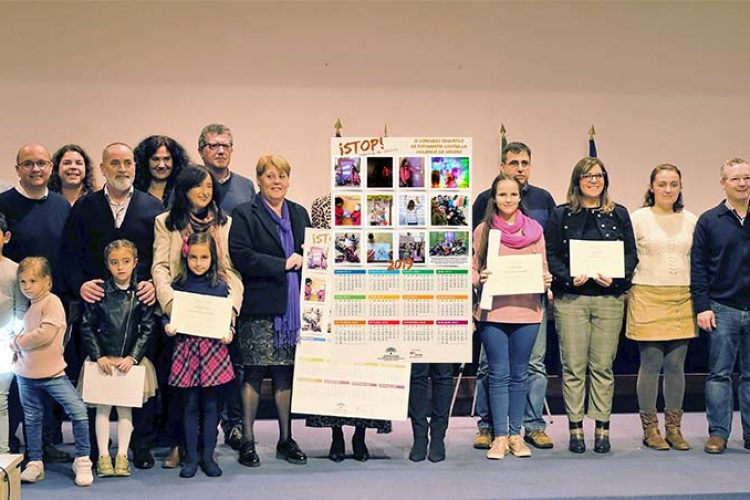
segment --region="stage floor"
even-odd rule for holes
[[[216,450],[225,475],[213,480],[200,473],[193,479],[179,479],[179,469],[165,470],[158,467],[146,471],[134,470],[131,478],[112,478],[97,480],[91,488],[78,488],[73,485],[69,464],[47,465],[47,479],[37,484],[22,486],[23,500],[114,499],[204,500],[255,499],[365,499],[386,498],[473,499],[520,498],[750,498],[750,453],[742,448],[739,414],[735,414],[733,433],[726,453],[718,456],[707,455],[702,449],[707,427],[704,413],[691,413],[684,416],[684,434],[694,447],[689,452],[655,451],[642,447],[639,417],[634,414],[613,415],[611,426],[613,452],[600,456],[588,450],[583,456],[567,452],[567,420],[562,416],[554,416],[547,430],[556,442],[553,450],[534,450],[531,458],[519,459],[509,456],[501,461],[486,460],[484,451],[472,449],[476,420],[468,417],[452,418],[447,439],[447,460],[440,463],[411,463],[407,457],[412,442],[409,422],[394,422],[394,433],[382,436],[368,431],[367,440],[372,459],[362,464],[349,458],[338,464],[327,459],[330,436],[328,429],[307,429],[301,419],[294,422],[294,437],[309,457],[307,466],[295,466],[274,458],[277,429],[275,420],[258,421],[256,431],[262,466],[252,470],[238,464],[235,453],[225,444]],[[593,447],[593,422],[586,421],[587,446]],[[349,454],[351,433],[349,428],[345,432]],[[70,438],[70,427],[66,422],[66,443]],[[158,450],[159,457],[167,450]]]

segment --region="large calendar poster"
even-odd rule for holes
[[[332,227],[333,248],[330,317],[333,341],[337,344],[336,355],[351,361],[406,360],[416,362],[471,362],[471,316],[471,138],[422,138],[376,137],[372,138],[333,138],[331,143]]]

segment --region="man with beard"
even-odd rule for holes
[[[134,243],[138,252],[138,261],[136,272],[138,300],[149,305],[156,303],[155,289],[150,277],[153,252],[154,230],[154,218],[164,210],[161,202],[147,193],[134,189],[133,184],[136,167],[132,150],[126,143],[111,143],[104,149],[101,167],[106,183],[103,189],[78,200],[72,209],[64,233],[63,252],[66,282],[71,292],[79,295],[84,302],[93,303],[100,301],[104,295],[103,286],[107,273],[103,250],[113,240],[126,239]],[[152,446],[155,398],[151,398],[141,409],[134,410],[134,430],[132,442],[134,465],[138,468],[150,468],[155,464],[150,450]],[[95,451],[92,440],[92,456]]]
[[[53,276],[53,292],[59,296],[64,297],[62,275],[58,255],[63,229],[71,207],[61,195],[48,191],[47,184],[52,171],[52,164],[49,151],[41,144],[31,143],[21,147],[17,154],[15,167],[19,180],[17,186],[0,194],[0,211],[5,217],[12,237],[3,250],[4,256],[17,263],[28,256],[43,256],[49,261]],[[72,461],[72,456],[54,447],[53,440],[60,426],[53,416],[51,400],[45,400],[43,447],[44,460],[48,462]],[[14,434],[22,420],[22,411],[15,386],[11,391],[9,415],[11,434],[10,442],[12,450],[17,451],[19,443]]]

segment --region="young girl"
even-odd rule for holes
[[[136,296],[136,281],[134,271],[138,263],[137,250],[132,242],[122,239],[113,241],[106,246],[104,253],[105,263],[111,275],[103,285],[105,294],[101,301],[93,304],[86,304],[80,328],[81,334],[89,359],[97,362],[99,369],[110,376],[116,370],[126,374],[135,364],[145,366],[147,375],[144,390],[144,401],[156,394],[156,375],[152,364],[144,355],[154,333],[154,321],[153,308],[139,301]],[[109,453],[110,423],[111,405],[96,405],[95,430],[99,454],[97,462],[98,477],[126,477],[131,475],[127,454],[133,427],[131,407],[115,406],[118,417],[118,448],[114,464]]]
[[[477,308],[474,314],[489,364],[489,400],[493,421],[495,437],[487,454],[488,459],[503,459],[509,452],[518,457],[528,457],[532,454],[521,437],[520,432],[526,405],[528,363],[542,317],[542,307],[541,294],[517,294],[513,295],[494,296],[490,310]],[[488,256],[497,255],[502,256],[536,254],[541,256],[544,273],[544,288],[550,287],[552,277],[547,271],[545,244],[542,227],[539,223],[525,215],[519,208],[521,197],[521,184],[512,177],[500,174],[493,181],[490,198],[484,219],[474,231],[473,283],[477,286],[486,282],[491,272],[487,268]],[[489,247],[489,233],[491,229],[501,230],[499,247]]]
[[[42,451],[43,394],[45,393],[60,404],[71,419],[75,443],[75,460],[72,467],[75,474],[75,484],[79,486],[90,486],[93,482],[87,413],[81,397],[65,374],[66,363],[63,358],[63,340],[66,327],[65,311],[59,298],[51,293],[52,281],[49,262],[44,257],[29,257],[22,260],[18,267],[18,279],[21,291],[31,304],[24,318],[24,326],[22,332],[11,340],[10,348],[14,352],[13,367],[17,378],[19,393],[24,413],[24,425],[26,430],[27,466],[21,474],[21,480],[25,482],[37,482],[45,478]]]
[[[194,477],[199,466],[208,477],[221,477],[222,471],[213,459],[217,440],[218,412],[218,401],[221,387],[235,377],[227,346],[232,340],[234,326],[231,326],[221,340],[185,335],[181,335],[176,339],[169,385],[183,389],[184,413],[184,429],[186,449],[186,458],[179,476],[187,479]],[[227,298],[229,291],[218,262],[216,243],[208,232],[190,234],[182,251],[182,262],[181,271],[173,284],[174,290]],[[164,329],[168,336],[173,336],[178,333],[173,325],[167,322]],[[201,434],[203,438],[202,457],[198,458],[198,439]],[[202,429],[198,428],[202,419]]]

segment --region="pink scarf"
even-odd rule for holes
[[[526,247],[537,241],[542,237],[543,229],[539,223],[523,214],[520,210],[517,210],[515,222],[511,225],[497,214],[493,214],[492,219],[492,228],[502,230],[501,240],[502,244],[510,248],[519,249]]]

